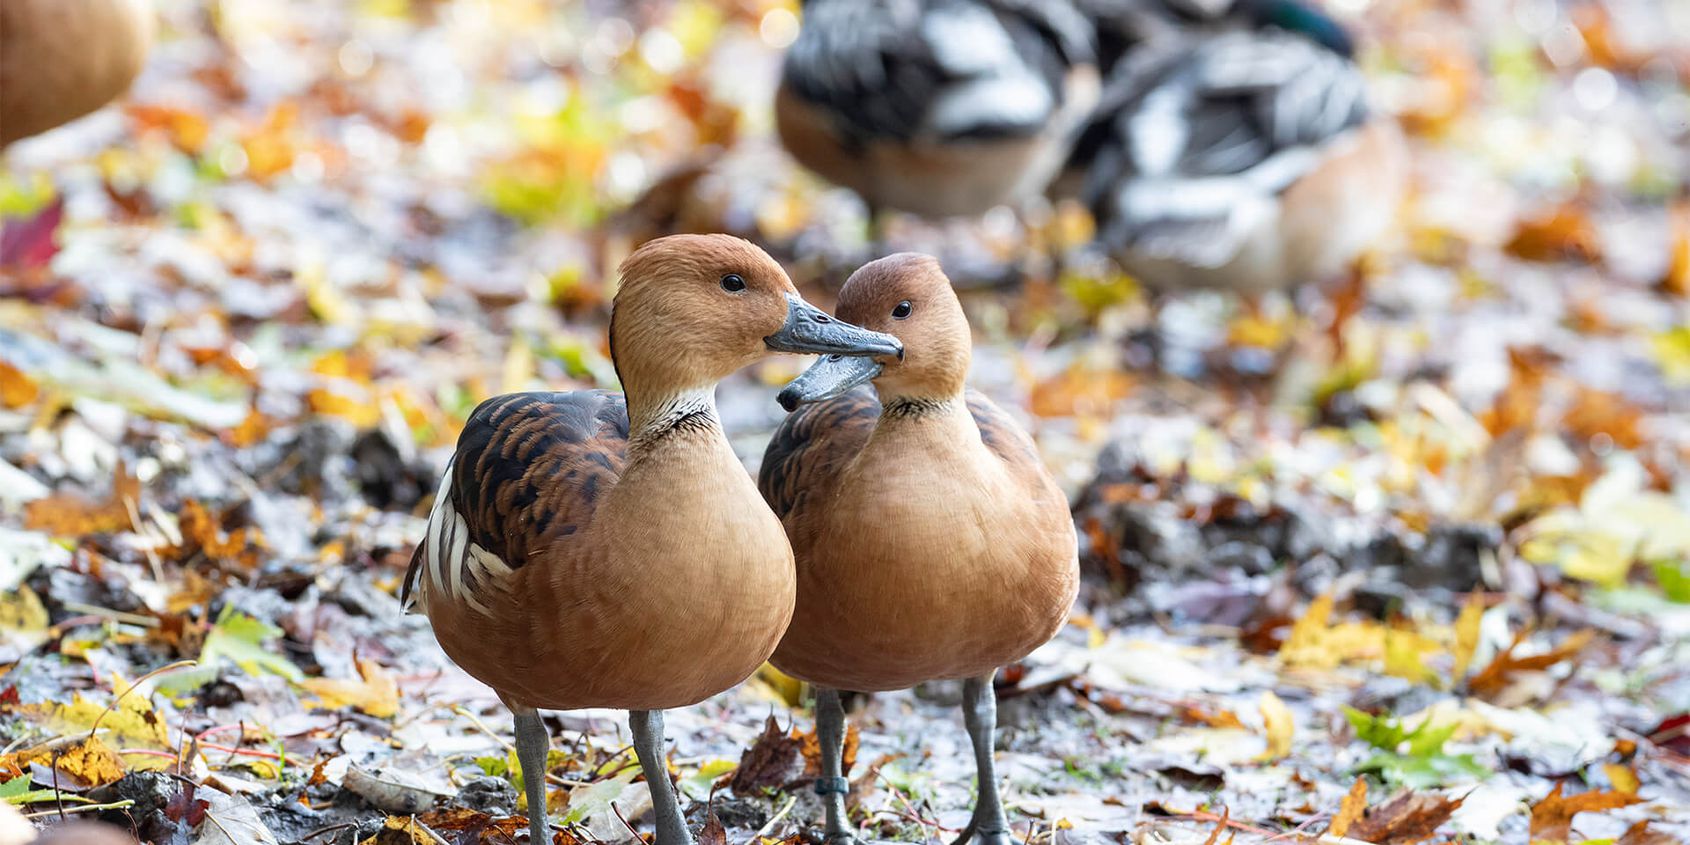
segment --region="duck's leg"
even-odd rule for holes
[[[965,680],[963,705],[965,725],[970,737],[977,764],[977,800],[971,822],[953,845],[965,842],[972,836],[983,845],[1012,845],[1008,821],[999,795],[993,753],[996,712],[995,694],[992,685],[993,672],[984,676]]]
[[[816,780],[815,789],[824,804],[826,816],[824,835],[826,845],[854,845],[857,839],[847,823],[845,801],[850,784],[843,774],[843,749],[845,734],[845,714],[838,689],[816,687],[816,729],[820,748],[821,776]]]
[[[547,808],[545,784],[549,746],[549,734],[536,709],[512,706],[515,719],[515,744],[525,786],[531,832],[532,845],[550,844],[552,840],[547,819]]]
[[[653,805],[656,833],[655,845],[692,845],[693,841],[678,802],[678,798],[669,776],[664,753],[664,722],[661,710],[630,711],[630,725],[634,749],[646,778]]]

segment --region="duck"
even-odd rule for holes
[[[795,600],[794,563],[785,533],[726,439],[716,411],[713,390],[720,379],[773,352],[897,356],[899,341],[840,321],[804,301],[781,266],[755,244],[725,235],[675,235],[646,242],[623,261],[609,325],[610,351],[623,391],[518,392],[488,399],[471,413],[439,485],[423,542],[416,547],[400,596],[407,607],[425,614],[442,649],[459,667],[494,690],[515,716],[515,743],[528,801],[532,842],[549,842],[544,785],[549,738],[538,711],[597,707],[629,710],[630,735],[653,800],[657,845],[687,845],[691,840],[664,764],[662,711],[694,704],[739,683],[765,662],[787,627]]]
[[[1092,111],[1101,90],[1090,26],[1070,0],[805,0],[800,33],[785,55],[774,108],[778,138],[796,161],[827,180],[856,192],[868,206],[871,231],[888,208],[931,218],[977,216],[999,205],[1018,205],[1038,196],[1063,164],[1072,141]]]
[[[1081,200],[1096,220],[1096,245],[1149,287],[1162,290],[1221,289],[1253,296],[1332,278],[1350,266],[1392,223],[1406,187],[1409,160],[1396,123],[1370,106],[1365,77],[1352,59],[1353,43],[1340,25],[1314,8],[1288,0],[1238,0],[1208,24],[1164,27],[1135,42],[1112,65],[1096,113],[1077,141],[1053,195]]]
[[[0,5],[0,147],[43,132],[90,113],[123,94],[143,68],[154,37],[154,14],[151,0],[8,0]]]
[[[1076,536],[1067,499],[1041,460],[1031,437],[1003,409],[965,384],[972,354],[969,325],[948,277],[933,256],[902,252],[866,264],[849,277],[839,293],[839,316],[900,339],[904,356],[825,356],[786,387],[777,398],[790,410],[766,448],[757,486],[788,532],[797,564],[797,600],[792,623],[770,660],[775,669],[814,686],[822,775],[815,788],[824,797],[827,843],[841,845],[855,839],[845,820],[842,750],[844,714],[839,691],[885,692],[935,680],[963,680],[963,718],[975,756],[979,796],[963,840],[975,835],[991,845],[1007,845],[1013,840],[997,788],[993,756],[996,704],[992,681],[997,668],[1021,659],[1054,636],[1067,619],[1079,585]]]

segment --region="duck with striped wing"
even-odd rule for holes
[[[405,584],[405,601],[426,613],[445,652],[468,673],[492,687],[515,714],[516,744],[527,792],[533,842],[549,842],[544,785],[549,739],[537,710],[607,707],[629,710],[633,744],[653,797],[658,845],[685,845],[691,841],[664,763],[661,710],[694,704],[742,681],[772,653],[790,618],[794,599],[793,558],[785,534],[729,445],[715,411],[714,391],[717,381],[772,352],[898,356],[898,340],[835,320],[802,300],[784,271],[764,251],[745,241],[721,235],[682,235],[650,241],[625,260],[609,326],[611,353],[625,392],[522,393],[490,398],[472,413],[441,483],[423,543],[416,549]]]

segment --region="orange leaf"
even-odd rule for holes
[[[1539,215],[1521,220],[1505,248],[1508,253],[1525,260],[1547,262],[1568,260],[1589,263],[1602,261],[1599,239],[1595,228],[1582,206],[1575,201],[1570,201]]]
[[[44,531],[53,535],[70,537],[123,530],[131,526],[131,506],[139,501],[140,481],[129,475],[121,461],[116,469],[112,493],[105,501],[95,501],[77,492],[67,490],[27,503],[25,509],[25,526],[32,530]]]
[[[1640,427],[1643,414],[1641,409],[1625,400],[1621,395],[1593,388],[1579,386],[1575,401],[1563,420],[1565,427],[1580,438],[1587,441],[1598,435],[1605,435],[1617,446],[1623,449],[1634,449],[1643,442]]]
[[[1682,297],[1690,297],[1690,202],[1679,202],[1673,208],[1671,214],[1671,227],[1668,268],[1659,285],[1663,291]]]
[[[1410,845],[1433,837],[1438,827],[1445,823],[1464,800],[1431,793],[1415,793],[1405,790],[1387,801],[1369,810],[1349,827],[1349,837],[1380,845]]]
[[[1643,800],[1637,796],[1615,791],[1594,790],[1571,796],[1563,796],[1563,784],[1557,783],[1549,795],[1535,805],[1531,810],[1530,841],[1564,842],[1568,837],[1573,817],[1580,812],[1598,812],[1627,806]]]
[[[1469,690],[1480,697],[1490,698],[1507,687],[1516,673],[1530,671],[1541,671],[1575,656],[1591,643],[1596,633],[1591,629],[1584,629],[1570,635],[1559,645],[1545,653],[1526,657],[1515,657],[1513,653],[1522,641],[1524,635],[1520,636],[1469,681]]]
[[[1670,835],[1651,829],[1651,820],[1640,820],[1627,829],[1618,841],[1616,845],[1679,845],[1680,840]]]
[[[33,402],[39,396],[40,390],[36,382],[20,370],[4,360],[0,360],[0,407],[11,409],[21,408]]]
[[[1361,819],[1367,807],[1367,785],[1365,777],[1358,777],[1343,800],[1338,812],[1334,817],[1328,829],[1329,834],[1336,837],[1344,837],[1355,823]]]

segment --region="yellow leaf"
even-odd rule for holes
[[[166,721],[155,710],[148,695],[140,690],[132,690],[132,685],[121,676],[113,675],[114,698],[109,705],[85,698],[79,693],[73,693],[70,703],[45,702],[21,707],[23,711],[41,720],[51,729],[63,734],[88,733],[98,728],[120,745],[167,749],[171,747]]]
[[[1423,662],[1422,655],[1433,647],[1413,631],[1397,630],[1386,630],[1384,634],[1384,670],[1387,675],[1403,678],[1418,684],[1427,684],[1438,676]]]
[[[317,706],[327,709],[354,708],[376,718],[391,718],[397,714],[399,703],[399,690],[394,676],[373,660],[359,659],[356,664],[362,679],[356,680],[314,678],[303,681],[301,685],[318,697]]]
[[[82,736],[78,738],[66,737],[1,757],[0,770],[16,770],[27,771],[29,766],[36,763],[57,769],[91,785],[103,785],[117,780],[124,775],[124,768],[118,757],[97,737]]]
[[[1453,650],[1454,662],[1453,679],[1458,681],[1465,678],[1476,652],[1480,637],[1482,617],[1485,610],[1484,601],[1481,595],[1475,592],[1465,602],[1454,626],[1455,641]]]
[[[1291,711],[1277,695],[1270,690],[1264,690],[1260,704],[1260,708],[1266,733],[1267,747],[1260,759],[1265,760],[1275,760],[1283,758],[1290,753],[1295,726]]]
[[[20,585],[17,591],[0,596],[0,642],[19,653],[26,653],[32,651],[48,639],[49,615],[38,595],[26,585]]]
[[[1354,823],[1362,817],[1367,805],[1367,785],[1365,777],[1358,777],[1343,800],[1337,813],[1331,822],[1328,832],[1332,837],[1344,837]]]
[[[1636,794],[1640,785],[1639,780],[1634,770],[1629,766],[1619,763],[1608,763],[1603,765],[1603,769],[1615,790],[1621,793],[1632,795]]]

